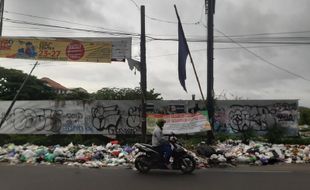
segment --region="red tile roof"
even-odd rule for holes
[[[66,91],[69,89],[60,84],[46,77],[39,79],[42,81],[47,85],[53,89],[62,90],[66,90]]]

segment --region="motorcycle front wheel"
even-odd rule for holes
[[[185,155],[187,156],[183,156],[180,160],[180,164],[179,162],[180,169],[183,174],[189,174],[193,172],[196,167],[196,162],[194,158],[188,155]]]
[[[150,163],[148,162],[148,158],[144,155],[140,155],[142,156],[138,156],[135,160],[135,167],[140,173],[144,173],[144,174],[149,172],[150,168]]]

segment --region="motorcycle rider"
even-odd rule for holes
[[[164,124],[167,122],[163,119],[159,119],[156,123],[157,126],[155,128],[152,134],[152,145],[164,158],[165,163],[167,168],[170,169],[171,169],[170,158],[172,154],[172,150],[170,144],[167,139],[166,140],[163,134],[163,130]]]

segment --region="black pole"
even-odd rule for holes
[[[146,71],[147,73],[146,64],[146,47],[145,42],[146,44],[145,29],[145,6],[141,6],[141,32],[140,51],[141,55],[140,63],[141,61],[140,69],[141,69],[140,73],[141,79],[140,79],[141,97],[141,104],[142,124],[142,142],[146,142],[147,141],[146,136],[146,127],[147,129],[146,122],[146,106],[145,108],[146,100],[146,94],[147,84],[147,80]]]
[[[0,12],[1,16],[0,23],[0,38],[2,36],[3,24],[3,19],[4,5],[4,0],[1,0],[0,5]]]
[[[1,121],[0,125],[0,129],[1,128],[6,119],[10,113],[10,112],[14,105],[20,93],[28,80],[36,66],[37,66],[38,62],[39,61],[37,61],[30,72],[25,79],[18,90],[17,91],[13,99],[11,104],[8,109]]]
[[[207,108],[212,131],[211,130],[210,138],[214,138],[213,130],[214,128],[214,78],[214,74],[213,76],[214,70],[213,64],[214,58],[213,60],[214,54],[213,40],[214,38],[214,24],[215,0],[206,0],[207,13],[208,19],[208,24],[207,32],[208,36],[207,43]]]

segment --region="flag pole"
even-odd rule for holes
[[[189,48],[187,42],[185,42],[187,50],[188,50],[189,55],[191,63],[192,66],[195,74],[196,80],[198,84],[199,89],[201,94],[202,99],[205,103],[205,100],[202,90],[198,75],[197,74],[197,73],[194,63],[191,53],[189,50]],[[181,22],[177,9],[176,5],[174,5],[175,10],[178,20],[180,26],[183,33],[184,34],[183,28]]]

